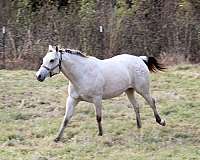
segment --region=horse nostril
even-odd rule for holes
[[[38,79],[41,79],[41,75],[38,75]]]
[[[40,81],[41,81],[42,77],[40,73],[37,77],[37,80]]]

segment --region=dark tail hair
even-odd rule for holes
[[[165,67],[164,66],[164,65],[160,63],[153,57],[151,57],[141,56],[142,59],[147,66],[150,72],[151,71],[152,72],[163,71],[167,68]]]

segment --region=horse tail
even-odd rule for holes
[[[159,63],[154,57],[140,56],[140,57],[144,62],[147,66],[150,72],[151,70],[151,72],[164,71],[166,69],[163,64]]]

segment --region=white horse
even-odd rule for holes
[[[50,45],[48,52],[43,59],[43,63],[40,68],[36,74],[37,79],[40,81],[44,81],[46,77],[50,76],[50,77],[61,72],[69,79],[68,94],[66,105],[66,110],[64,118],[57,136],[55,140],[56,142],[59,141],[63,134],[64,130],[73,114],[74,108],[80,101],[84,101],[92,103],[95,105],[96,117],[98,125],[99,135],[102,135],[103,133],[101,122],[102,116],[102,100],[112,98],[118,96],[124,92],[127,94],[129,100],[133,107],[136,114],[137,126],[139,128],[141,128],[141,121],[139,111],[139,107],[136,100],[134,96],[135,91],[144,97],[153,110],[154,114],[156,120],[160,125],[165,126],[165,121],[161,119],[156,108],[155,101],[151,96],[149,90],[149,71],[155,71],[164,69],[161,64],[159,64],[155,58],[151,57],[141,56],[139,57],[127,54],[119,55],[109,59],[101,60],[94,57],[86,56],[79,51],[67,49],[65,50],[59,50],[58,47],[54,47]]]

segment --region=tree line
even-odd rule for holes
[[[200,0],[42,0],[1,0],[0,5],[1,8],[0,13],[1,17],[0,22],[0,27],[6,26],[5,43],[5,55],[7,68],[15,67],[19,68],[36,69],[42,56],[46,53],[49,44],[55,45],[59,44],[64,47],[69,48],[78,49],[85,53],[102,59],[125,53],[136,55],[148,55],[155,56],[169,63],[191,62],[196,63],[200,62]],[[2,48],[2,39],[3,35],[1,32],[0,37],[0,63],[3,63]]]

